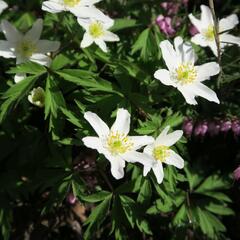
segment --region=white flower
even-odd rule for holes
[[[16,29],[16,28],[7,21],[3,20],[1,24],[2,30],[7,40],[0,40],[0,56],[7,58],[15,58],[17,59],[16,63],[18,64],[23,63],[29,60],[40,64],[48,66],[52,60],[46,54],[50,52],[53,52],[58,50],[60,46],[60,42],[56,41],[43,40],[39,40],[42,32],[43,24],[42,19],[38,19],[33,25],[33,27],[25,34],[23,34]]]
[[[203,47],[210,47],[216,57],[217,55],[217,46],[215,41],[214,32],[214,23],[211,11],[209,7],[204,5],[201,5],[201,18],[200,20],[196,18],[191,14],[189,16],[190,20],[195,27],[196,27],[199,32],[199,33],[192,37],[192,42]],[[219,35],[220,45],[221,51],[223,51],[225,46],[229,45],[236,44],[240,46],[240,37],[237,37],[230,34],[228,32],[232,29],[239,23],[238,18],[236,14],[233,14],[229,16],[220,20],[219,23]]]
[[[168,125],[161,133],[157,138],[154,143],[148,145],[144,148],[144,152],[150,156],[152,157],[154,163],[153,163],[152,167],[150,166],[145,165],[144,168],[144,176],[146,176],[151,169],[152,169],[156,177],[159,184],[163,181],[164,175],[163,167],[163,163],[170,165],[172,165],[180,169],[184,168],[184,160],[170,148],[173,145],[182,137],[183,133],[183,131],[179,130],[173,132],[169,134],[167,134],[169,130],[170,127]]]
[[[38,19],[33,25],[31,29],[25,34],[23,34],[17,30],[14,26],[9,23],[8,21],[4,20],[1,23],[1,27],[4,34],[7,40],[0,40],[0,56],[7,58],[16,58],[16,63],[19,64],[29,61],[35,62],[42,65],[49,66],[51,62],[51,58],[45,54],[59,50],[60,42],[56,41],[40,40],[40,36],[42,32],[43,24],[42,19]],[[16,74],[14,80],[16,83],[20,81],[27,76],[24,74]]]
[[[45,93],[43,89],[44,88],[38,87],[33,89],[28,97],[29,102],[36,106],[40,107],[40,108],[44,107],[45,101]]]
[[[154,77],[162,82],[163,84],[175,87],[181,92],[185,99],[188,104],[197,104],[195,97],[200,96],[210,101],[214,102],[219,103],[216,93],[202,83],[204,80],[208,80],[212,76],[219,74],[220,69],[219,65],[215,62],[210,62],[199,66],[195,66],[196,56],[192,47],[189,43],[183,43],[183,39],[180,37],[175,37],[174,42],[175,50],[172,44],[167,40],[161,42],[160,46],[162,53],[163,58],[169,70],[163,69],[157,70],[154,75]]]
[[[9,5],[5,2],[1,0],[0,1],[0,15],[8,6]]]
[[[126,161],[131,163],[138,162],[147,166],[152,166],[152,159],[146,154],[135,151],[142,147],[153,142],[154,138],[147,136],[128,136],[130,128],[130,115],[128,111],[124,109],[119,109],[117,112],[117,116],[115,121],[111,128],[111,130],[95,113],[89,112],[84,113],[84,117],[91,125],[96,132],[99,137],[86,137],[82,139],[85,145],[90,148],[95,149],[100,153],[104,155],[109,161],[111,165],[111,174],[117,179],[121,179],[124,175],[124,169]]]
[[[99,2],[102,0],[50,0],[48,1],[44,1],[42,6],[42,10],[47,11],[53,13],[58,13],[64,11],[69,11],[79,18],[94,18],[100,20],[104,20],[108,18],[108,17],[104,15],[101,11],[94,6],[94,4]]]
[[[105,42],[110,42],[119,41],[119,37],[115,34],[107,30],[114,25],[114,20],[110,19],[106,21],[100,21],[92,19],[86,19],[88,20],[78,18],[79,23],[86,31],[83,37],[83,39],[81,43],[81,47],[84,48],[89,46],[93,43],[95,42],[104,52],[107,52],[107,47]]]

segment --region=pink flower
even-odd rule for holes
[[[156,20],[156,22],[160,29],[165,35],[169,36],[173,36],[175,34],[175,30],[172,25],[172,19],[169,17],[164,17],[163,15],[159,15]]]
[[[233,175],[233,176],[235,180],[239,180],[240,178],[240,166],[234,170]]]

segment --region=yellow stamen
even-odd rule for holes
[[[64,4],[69,7],[74,7],[81,1],[79,0],[63,0]]]
[[[36,44],[31,41],[27,40],[23,40],[17,47],[16,50],[20,55],[27,58],[31,57],[34,52],[36,52],[37,49]]]
[[[192,83],[195,79],[196,81],[197,76],[197,72],[193,64],[181,64],[176,70],[176,78],[180,84],[184,85],[187,84]]]
[[[89,31],[90,35],[94,38],[97,38],[103,35],[104,34],[104,30],[103,25],[101,22],[97,21],[93,23],[89,26]]]
[[[209,25],[207,29],[205,30],[203,34],[207,40],[212,41],[215,39],[214,32],[214,26],[213,25]]]
[[[126,153],[128,151],[132,149],[133,145],[133,144],[127,136],[127,135],[119,133],[120,132],[110,132],[110,133],[107,139],[107,146],[109,151],[114,155]]]
[[[170,153],[169,150],[170,148],[166,146],[162,145],[155,147],[153,151],[153,155],[155,159],[161,161],[161,162],[165,162],[166,158],[169,157]]]

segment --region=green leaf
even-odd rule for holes
[[[52,62],[51,67],[51,69],[55,71],[60,69],[64,67],[68,64],[70,63],[70,59],[65,56],[66,55],[60,54],[56,56]]]
[[[88,225],[88,226],[84,234],[84,239],[89,240],[91,240],[93,235],[100,226],[106,217],[109,210],[110,205],[112,197],[112,195],[111,193],[108,197],[95,208],[90,215],[84,225]]]
[[[25,63],[17,65],[16,67],[11,68],[8,72],[8,73],[12,73],[16,74],[19,73],[35,75],[39,75],[39,76],[47,72],[47,69],[43,66],[34,62],[30,62],[30,61]]]
[[[132,54],[137,53],[135,52],[140,51],[140,55],[143,60],[145,61],[149,60],[150,57],[155,55],[158,50],[155,39],[152,32],[150,28],[147,28],[140,34],[137,40],[132,47]]]
[[[99,91],[115,93],[122,96],[114,85],[110,82],[106,81],[87,71],[72,69],[65,69],[63,70],[55,72],[62,77],[67,81],[69,81],[86,88],[91,91]]]
[[[6,99],[2,104],[0,108],[0,122],[2,122],[8,113],[10,109],[14,104],[19,102],[22,98],[29,94],[32,89],[33,86],[38,77],[39,76],[31,76],[26,78],[20,82],[16,84],[15,84],[4,93],[2,97],[4,99]]]
[[[126,18],[124,19],[115,19],[114,26],[110,29],[113,33],[114,32],[125,29],[130,28],[136,27],[140,24],[137,24],[135,19],[130,19]]]
[[[135,206],[135,201],[132,199],[126,196],[121,195],[120,197],[121,203],[122,206],[126,216],[132,228],[134,228],[135,223],[136,221],[136,217],[134,212]]]
[[[145,205],[149,204],[152,194],[152,190],[150,181],[148,179],[144,179],[144,181],[140,189],[140,191],[138,195],[137,202],[144,205],[147,204]]]
[[[80,121],[80,118],[76,117],[71,111],[66,109],[67,108],[61,108],[62,113],[67,117],[67,120],[79,128],[82,128],[82,125]]]
[[[101,201],[102,201],[108,197],[110,194],[111,196],[111,193],[107,191],[100,191],[100,192],[92,194],[92,195],[85,196],[83,195],[80,196],[83,201],[94,203]]]
[[[49,115],[51,113],[55,119],[56,117],[57,119],[58,111],[62,106],[64,109],[65,105],[65,101],[63,96],[60,90],[59,90],[57,82],[55,78],[49,75],[46,82],[45,97],[45,120]]]
[[[234,211],[226,206],[227,205],[220,204],[216,204],[212,202],[210,202],[205,208],[209,211],[215,214],[220,215],[234,215]]]

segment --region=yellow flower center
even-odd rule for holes
[[[208,28],[203,32],[205,33],[203,33],[206,39],[210,41],[213,41],[215,39],[214,32],[214,27],[215,26],[212,25],[208,26]]]
[[[179,83],[183,85],[191,83],[195,80],[196,80],[197,76],[197,72],[193,64],[181,64],[176,70],[176,78]]]
[[[69,7],[74,7],[81,1],[79,0],[63,0],[64,4],[65,5]]]
[[[108,149],[111,153],[111,154],[115,155],[119,154],[123,154],[132,149],[133,145],[133,144],[127,136],[127,135],[119,133],[120,132],[110,132],[110,133],[107,139],[107,145]]]
[[[170,148],[166,146],[162,145],[155,147],[153,151],[153,155],[155,159],[161,161],[161,162],[165,162],[166,158],[169,157],[170,153],[169,150]]]
[[[16,50],[20,55],[27,58],[31,57],[34,52],[36,52],[37,49],[36,44],[29,40],[24,40],[17,46]]]
[[[97,21],[93,23],[89,26],[89,31],[90,35],[94,38],[97,38],[103,35],[104,33],[104,28],[102,23],[98,21]]]

